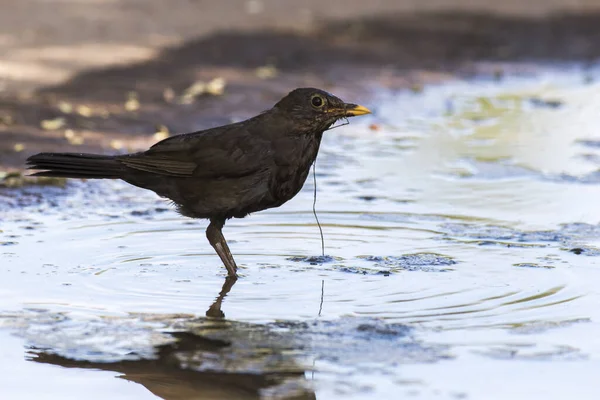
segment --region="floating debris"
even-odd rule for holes
[[[164,125],[160,124],[156,127],[156,131],[153,137],[154,139],[158,141],[163,140],[169,137],[170,135],[169,128]]]
[[[133,91],[132,91],[127,94],[127,99],[125,103],[125,108],[126,110],[131,112],[136,111],[139,109],[140,105],[137,93]]]
[[[594,256],[598,256],[600,255],[600,251],[599,249],[587,246],[583,246],[581,247],[577,247],[566,250],[577,255]]]
[[[189,87],[185,90],[179,101],[182,104],[191,104],[195,98],[195,97],[200,95],[204,93],[205,87],[205,83],[201,81],[195,82]]]
[[[564,104],[562,100],[556,99],[544,99],[536,97],[534,97],[529,99],[530,104],[536,107],[541,108],[546,108],[555,109],[560,107]]]
[[[223,95],[226,83],[225,78],[217,77],[206,83],[202,81],[198,81],[194,82],[191,86],[186,89],[183,94],[179,100],[179,103],[184,104],[191,104],[195,98],[201,95],[206,94],[216,96]]]
[[[25,145],[22,143],[16,143],[13,147],[14,151],[17,152],[23,152],[21,151],[25,150]]]
[[[271,64],[270,64],[256,68],[255,73],[258,78],[263,79],[268,79],[273,78],[277,76],[279,72],[275,66]]]
[[[522,268],[526,268],[545,269],[552,269],[556,268],[554,266],[546,265],[542,265],[535,263],[515,263],[517,264],[513,264],[513,266]]]
[[[70,140],[75,137],[75,132],[71,129],[66,129],[64,133],[64,137],[68,140]]]
[[[17,172],[3,172],[0,175],[0,187],[5,187],[10,188],[19,187],[23,185],[23,178],[21,174]]]
[[[59,110],[63,113],[65,114],[69,114],[72,113],[73,109],[73,106],[69,103],[65,101],[61,101],[58,105]]]
[[[451,257],[441,254],[424,252],[422,253],[405,254],[400,256],[358,256],[357,258],[374,263],[377,267],[386,269],[387,270],[399,269],[409,271],[438,272],[443,272],[452,271],[452,268],[439,268],[442,267],[447,267],[458,263]]]
[[[81,105],[77,107],[77,113],[84,117],[91,117],[93,113],[91,108],[90,107],[83,105]]]
[[[64,136],[71,145],[80,145],[84,143],[84,139],[81,135],[77,135],[74,130],[70,129],[66,129],[64,133]]]
[[[206,93],[214,96],[218,96],[223,95],[226,83],[225,79],[224,78],[218,77],[208,82],[206,86]]]
[[[535,321],[518,323],[512,324],[511,329],[511,333],[522,334],[533,334],[546,332],[551,329],[562,328],[568,327],[575,324],[588,323],[592,321],[588,318],[575,318],[575,319],[556,321]]]
[[[448,237],[459,238],[484,239],[491,242],[508,241],[532,243],[541,242],[560,242],[568,239],[565,235],[557,231],[521,231],[506,227],[491,225],[485,225],[481,226],[476,224],[456,223],[445,223],[441,225],[442,232]]]
[[[44,177],[36,177],[23,175],[19,172],[0,172],[0,187],[11,188],[16,188],[21,187],[27,185],[38,185],[55,186],[64,187],[66,184],[66,178]]]
[[[70,144],[75,145],[82,145],[84,142],[85,141],[83,137],[81,136],[76,136],[69,140],[69,142]]]
[[[323,256],[299,256],[289,257],[285,259],[294,262],[303,262],[308,263],[311,265],[317,265],[325,263],[329,263],[334,261],[338,261],[343,260],[338,257],[334,257],[327,255]]]
[[[40,124],[41,128],[45,130],[57,130],[65,126],[66,122],[65,118],[61,117],[57,117],[57,118],[45,120],[42,120]]]

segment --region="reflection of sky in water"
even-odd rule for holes
[[[313,179],[309,179],[303,192],[284,207],[229,222],[224,229],[243,274],[222,305],[227,318],[254,323],[330,321],[341,326],[344,315],[384,324],[409,324],[422,355],[433,346],[449,346],[445,357],[421,358],[402,353],[389,360],[372,358],[355,346],[357,338],[334,332],[318,336],[319,344],[348,340],[348,361],[343,363],[326,351],[327,345],[307,345],[296,362],[315,363],[318,398],[336,398],[335,389],[359,397],[381,398],[390,393],[454,396],[464,393],[475,398],[507,398],[511,392],[500,383],[510,381],[524,392],[543,384],[550,399],[564,398],[564,378],[570,380],[569,393],[588,398],[581,388],[595,383],[594,365],[600,354],[600,343],[596,340],[599,273],[596,264],[600,238],[599,191],[596,180],[600,99],[597,84],[582,84],[580,77],[549,74],[540,81],[514,79],[500,86],[492,82],[479,84],[457,83],[428,89],[422,94],[403,94],[383,99],[370,121],[353,120],[350,126],[327,132],[317,164],[319,197],[317,205],[331,261],[318,266],[302,260],[320,252],[319,236],[311,212]],[[97,318],[118,333],[130,312],[203,315],[221,288],[224,271],[204,237],[205,222],[181,219],[149,193],[117,183],[72,184],[72,195],[56,198],[63,211],[46,203],[23,210],[11,210],[0,234],[2,264],[0,294],[7,323],[33,343],[68,351],[79,348],[78,358],[87,356],[80,346],[69,346],[69,336],[41,334],[56,325],[51,321],[20,313],[23,307],[69,313],[74,329],[91,326],[88,319]],[[94,342],[96,352],[115,350],[115,342]],[[319,317],[322,280],[325,284],[322,309]],[[379,124],[379,130],[369,130],[370,122]],[[470,378],[485,373],[486,380]]]

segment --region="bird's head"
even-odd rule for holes
[[[312,130],[321,132],[328,129],[337,121],[341,119],[371,113],[367,108],[356,104],[346,103],[337,97],[320,89],[312,88],[299,88],[292,91],[275,105],[274,108],[284,113],[294,120],[295,124],[302,127],[307,130]]]

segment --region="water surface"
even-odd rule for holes
[[[0,393],[3,398],[177,399],[200,398],[398,398],[403,395],[420,398],[530,399],[594,398],[600,366],[598,260],[600,253],[600,135],[600,86],[577,70],[492,81],[456,82],[426,89],[423,93],[381,93],[374,103],[374,115],[326,133],[317,164],[318,197],[317,208],[324,232],[326,257],[320,257],[320,237],[311,211],[313,186],[310,178],[302,192],[285,206],[228,222],[224,231],[243,275],[224,298],[217,299],[226,273],[204,236],[205,222],[182,218],[154,194],[116,182],[71,182],[64,188],[33,188],[1,192],[5,202],[0,229],[0,318],[1,330]]]

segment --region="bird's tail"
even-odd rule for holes
[[[126,168],[115,156],[108,156],[91,154],[75,153],[41,153],[27,158],[28,169],[40,170],[31,176],[62,177],[66,178],[109,179],[119,179]]]

